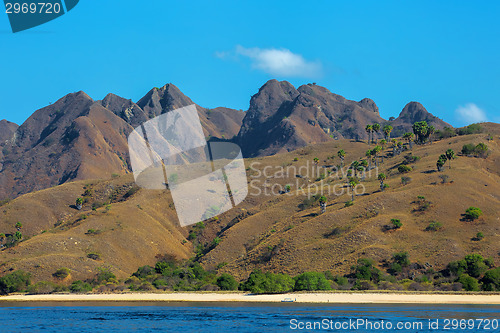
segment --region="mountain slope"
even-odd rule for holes
[[[347,152],[345,164],[364,158],[364,153],[371,145],[343,139],[309,146],[287,153],[245,160],[250,188],[248,198],[235,208],[205,223],[204,229],[179,227],[169,191],[151,191],[135,188],[131,174],[109,180],[79,181],[24,195],[2,206],[0,210],[0,232],[13,233],[16,221],[23,224],[22,234],[30,238],[15,247],[0,252],[1,270],[22,269],[33,273],[35,281],[49,279],[56,268],[67,267],[71,269],[73,279],[92,278],[100,266],[107,265],[121,278],[128,276],[140,266],[154,263],[158,256],[170,254],[182,259],[192,257],[197,247],[206,248],[200,262],[207,268],[221,267],[218,272],[228,272],[240,279],[246,278],[253,269],[294,274],[310,270],[321,271],[329,270],[336,274],[346,273],[359,257],[369,257],[380,263],[389,260],[394,252],[408,251],[412,262],[431,265],[437,271],[450,261],[460,259],[466,254],[476,252],[500,262],[500,230],[497,211],[500,204],[500,125],[484,124],[485,133],[455,137],[420,146],[393,157],[390,148],[381,154],[380,171],[386,174],[389,188],[380,193],[376,169],[362,181],[367,191],[355,197],[354,206],[344,207],[351,196],[346,191],[345,178],[328,177],[322,183],[316,179],[341,161],[331,158],[340,148]],[[486,159],[460,156],[442,174],[435,171],[437,157],[449,148],[459,152],[464,144],[486,142],[491,152]],[[321,187],[328,200],[327,212],[320,215],[318,203],[300,208],[309,194],[316,195]],[[404,186],[397,168],[410,154],[421,158],[409,165],[414,169],[406,175],[412,180]],[[480,207],[485,214],[476,222],[463,221],[461,214],[470,206]],[[400,219],[404,225],[400,230],[384,231],[392,218]],[[425,230],[432,221],[441,221],[444,229],[434,232]],[[77,197],[83,197],[86,201],[81,212],[72,207]],[[424,196],[430,206],[424,210],[419,209],[418,196]],[[287,183],[292,186],[290,194],[279,194]],[[475,241],[474,236],[481,231],[486,237],[481,241]],[[221,241],[213,248],[208,247],[217,236]],[[440,176],[449,175],[448,183],[443,184]],[[93,253],[100,254],[97,261],[87,256]],[[320,159],[317,168],[312,161],[316,156]],[[197,237],[187,237],[192,230]],[[495,141],[485,141],[491,135]],[[283,167],[290,173],[281,173]]]
[[[46,188],[73,180],[100,178],[109,178],[113,174],[125,174],[130,172],[127,137],[134,128],[154,117],[177,108],[194,103],[172,84],[168,84],[161,88],[154,88],[136,104],[131,101],[110,93],[101,101],[94,101],[83,92],[69,94],[51,105],[37,111],[18,128],[5,121],[0,122],[2,137],[10,140],[3,144],[0,156],[0,199],[14,198],[22,194]],[[206,137],[231,138],[239,131],[244,112],[226,108],[207,109],[197,106]]]

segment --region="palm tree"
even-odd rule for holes
[[[389,140],[390,139],[390,135],[393,129],[394,128],[390,125],[385,125],[383,128],[383,130],[386,140]]]
[[[321,213],[325,213],[326,212],[326,208],[327,198],[325,196],[321,196],[319,199],[320,206],[321,210]]]
[[[437,169],[438,171],[442,171],[442,169],[446,162],[446,155],[442,155],[441,155],[436,163]],[[442,157],[444,156],[444,158]]]
[[[430,143],[432,143],[432,136],[435,132],[435,127],[433,126],[429,126],[428,131],[428,136],[430,140]]]
[[[369,166],[368,165],[368,170],[371,170],[372,169],[371,165],[372,161],[372,150],[368,150],[365,154],[365,155],[367,158]]]
[[[357,185],[357,182],[353,179],[349,182],[350,190],[351,188],[352,200],[350,201],[354,201],[354,190]]]
[[[83,203],[83,199],[81,198],[77,198],[76,201],[76,208],[79,210],[83,209],[82,208]]]
[[[397,140],[394,138],[392,139],[391,140],[393,151],[393,156],[396,156],[396,154]]]
[[[426,121],[421,121],[413,124],[412,127],[414,133],[416,137],[416,142],[422,144],[424,143],[429,136],[429,127]]]
[[[344,150],[342,149],[340,150],[339,150],[337,154],[341,160],[341,166],[343,167],[344,165],[344,161],[346,154]]]
[[[352,167],[354,177],[356,177],[356,174],[358,170],[358,168],[360,165],[360,163],[356,160],[351,163],[351,169]]]
[[[414,148],[413,147],[413,139],[415,136],[413,133],[409,132],[408,132],[403,135],[403,139],[407,140],[409,144],[410,149]]]
[[[372,125],[373,131],[377,133],[378,134],[380,130],[381,127],[380,124],[376,123]],[[372,142],[374,142],[374,139],[372,134]]]
[[[445,154],[447,158],[449,161],[449,169],[451,169],[451,160],[456,158],[456,154],[455,153],[452,149],[448,149]]]
[[[379,143],[382,147],[382,149],[384,149],[386,144],[387,144],[387,140],[383,139],[382,140],[381,139]]]
[[[18,232],[19,231],[22,229],[22,223],[21,222],[17,222],[15,225],[15,226]]]
[[[398,141],[397,143],[398,151],[398,155],[401,154],[403,145],[401,141]]]
[[[370,144],[371,138],[371,134],[373,130],[373,129],[372,125],[366,125],[365,130],[368,134],[368,144]]]
[[[380,187],[381,191],[384,191],[385,187],[384,181],[386,180],[386,175],[384,173],[380,173],[378,176],[378,180],[380,181]]]

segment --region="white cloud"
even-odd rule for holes
[[[252,66],[254,68],[275,76],[287,77],[303,77],[312,78],[320,76],[322,71],[322,66],[320,62],[316,61],[307,61],[302,55],[294,53],[287,49],[279,49],[271,48],[267,49],[255,48],[246,48],[238,45],[236,48],[236,55],[247,57],[251,60]],[[219,53],[219,58],[221,58]]]
[[[468,124],[473,123],[483,122],[488,120],[485,111],[478,107],[475,103],[469,103],[463,106],[459,106],[455,111],[456,114],[459,119]]]

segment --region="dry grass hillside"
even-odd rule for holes
[[[344,207],[352,195],[328,193],[328,188],[347,191],[346,176],[341,179],[324,172],[341,163],[336,151],[343,149],[346,153],[345,164],[364,159],[365,152],[374,145],[350,140],[336,140],[303,148],[285,154],[245,160],[251,189],[248,198],[237,207],[206,223],[203,229],[193,227],[181,228],[178,224],[170,194],[166,191],[152,191],[135,188],[131,174],[106,180],[78,181],[24,195],[0,207],[0,233],[15,233],[15,222],[22,222],[25,240],[14,247],[0,251],[1,274],[13,269],[22,269],[32,273],[34,281],[51,279],[51,274],[61,267],[71,268],[70,280],[91,278],[102,265],[109,265],[119,278],[127,277],[140,266],[154,263],[158,256],[171,254],[182,260],[194,256],[196,246],[201,255],[200,260],[205,267],[231,273],[240,279],[246,278],[253,269],[294,274],[312,270],[345,273],[359,257],[369,257],[381,264],[397,251],[408,251],[412,261],[431,265],[437,269],[472,252],[479,252],[500,262],[500,229],[498,209],[500,205],[500,125],[484,124],[485,133],[453,137],[407,150],[394,157],[389,146],[382,152],[379,170],[387,175],[388,188],[381,193],[375,170],[360,183],[367,189],[355,197],[354,206]],[[435,171],[437,157],[450,148],[459,153],[464,144],[485,142],[491,151],[487,159],[461,156],[442,172]],[[318,202],[303,208],[304,200],[322,188],[328,200],[327,212],[321,215]],[[464,221],[462,215],[469,206],[481,207],[484,215],[474,222]],[[397,168],[410,153],[421,158],[410,165],[414,170],[402,176]],[[403,226],[400,230],[383,230],[394,218],[402,220]],[[72,207],[78,196],[87,200],[81,212]],[[438,231],[425,231],[432,221],[439,221],[444,227]],[[209,251],[207,246],[218,236],[219,244]],[[422,209],[417,196],[424,196],[427,208]],[[401,183],[401,176],[412,177],[407,186]],[[278,194],[288,184],[292,185],[290,193]],[[473,240],[478,231],[486,236],[481,241]],[[283,177],[278,171],[286,168],[291,172]],[[444,174],[450,177],[445,184],[439,176]],[[493,134],[493,141],[487,141],[489,134]],[[319,160],[316,167],[313,161],[316,156]],[[325,173],[325,180],[316,180]],[[188,238],[190,232],[198,236]],[[263,174],[266,166],[267,177]]]

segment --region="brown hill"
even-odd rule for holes
[[[34,280],[48,279],[55,270],[62,267],[70,268],[74,279],[92,277],[100,266],[109,264],[121,279],[145,264],[153,264],[157,255],[172,254],[180,258],[193,257],[196,245],[206,246],[217,236],[221,242],[200,259],[207,268],[221,267],[219,272],[230,272],[242,280],[255,268],[293,274],[311,270],[345,273],[359,257],[370,257],[381,263],[397,251],[408,251],[412,261],[440,269],[449,261],[458,259],[469,253],[476,252],[500,262],[500,230],[497,211],[500,204],[500,148],[498,144],[500,129],[499,124],[484,124],[485,133],[454,137],[414,148],[392,157],[392,150],[383,151],[379,170],[387,175],[388,190],[380,192],[375,170],[361,182],[367,191],[356,196],[353,206],[344,207],[351,198],[349,193],[339,193],[345,186],[345,175],[340,179],[332,174],[323,181],[318,180],[340,162],[335,153],[340,149],[347,151],[346,164],[364,158],[364,152],[371,147],[365,143],[342,139],[309,146],[291,152],[246,160],[251,194],[237,207],[206,223],[195,239],[186,237],[193,228],[179,228],[169,191],[151,191],[135,188],[130,174],[109,180],[79,181],[24,195],[0,207],[0,232],[13,233],[15,222],[23,222],[22,233],[29,238],[13,248],[3,250],[0,254],[1,269],[5,272],[11,269],[24,269],[34,274]],[[440,173],[435,171],[437,157],[451,147],[458,153],[464,144],[486,142],[490,152],[486,159],[460,156],[452,162],[452,168]],[[306,198],[321,187],[328,199],[327,213],[319,214],[317,202],[308,207]],[[403,175],[412,178],[408,185],[403,185],[397,167],[411,155],[420,157],[411,165],[412,171]],[[480,207],[485,214],[476,222],[463,221],[461,214],[470,206]],[[403,229],[390,231],[383,230],[394,217],[403,222]],[[83,196],[86,201],[81,212],[71,207],[78,196]],[[425,231],[431,221],[440,221],[444,227],[438,231]],[[279,194],[287,183],[293,188],[289,194]],[[427,204],[424,210],[416,196],[424,196]],[[473,239],[480,230],[486,237],[479,242]],[[450,177],[445,184],[439,176],[444,174]],[[289,174],[282,176],[280,168],[288,168]],[[319,166],[313,166],[314,157],[319,157]],[[327,189],[340,191],[328,193]]]
[[[363,158],[368,145],[358,142],[342,140],[311,146],[288,153],[252,160],[259,162],[250,173],[256,183],[270,190],[278,183],[282,189],[286,183],[292,185],[292,193],[270,196],[265,200],[254,197],[250,198],[255,205],[250,211],[250,215],[217,235],[223,242],[203,258],[204,264],[211,268],[222,262],[227,263],[222,270],[245,279],[253,269],[294,274],[312,270],[346,274],[359,257],[369,257],[378,262],[389,260],[394,252],[408,251],[412,260],[423,265],[427,263],[436,269],[442,269],[448,262],[462,258],[467,254],[476,252],[500,262],[500,228],[498,224],[498,208],[500,204],[500,149],[498,145],[500,125],[485,124],[484,127],[489,133],[456,137],[414,148],[394,157],[391,151],[384,151],[380,171],[388,175],[387,183],[390,187],[381,193],[375,170],[362,184],[367,191],[355,197],[354,206],[345,207],[345,203],[351,199],[351,194],[346,192],[335,194],[333,185],[341,184],[339,188],[347,189],[346,181],[337,178],[315,181],[322,171],[304,178],[306,168],[315,170],[312,159],[317,156],[320,161],[319,165],[331,170],[332,157],[341,148],[347,152],[346,164]],[[487,159],[461,156],[452,162],[452,168],[440,173],[436,172],[436,159],[449,148],[459,153],[464,144],[486,142],[491,152]],[[318,203],[304,209],[300,208],[306,201],[308,194],[317,194],[318,188],[323,189],[328,201],[327,213],[321,215]],[[469,206],[476,206],[482,209],[484,216],[477,222],[464,221],[462,215]],[[418,161],[410,165],[413,169],[409,174],[400,174],[397,167],[406,160],[406,156],[418,156]],[[384,227],[394,218],[403,221],[403,229],[395,231],[385,231]],[[433,220],[442,223],[444,229],[434,232],[425,230]],[[280,173],[274,174],[281,166],[290,167],[292,171],[288,177],[280,177]],[[417,196],[424,196],[429,206],[422,210]],[[481,241],[473,240],[478,231],[489,236]],[[408,185],[402,185],[401,176],[411,177]],[[274,175],[263,177],[267,166]],[[440,176],[444,174],[450,178],[444,184]],[[494,133],[494,141],[487,141],[488,136]],[[300,178],[295,175],[294,170],[299,170]]]

